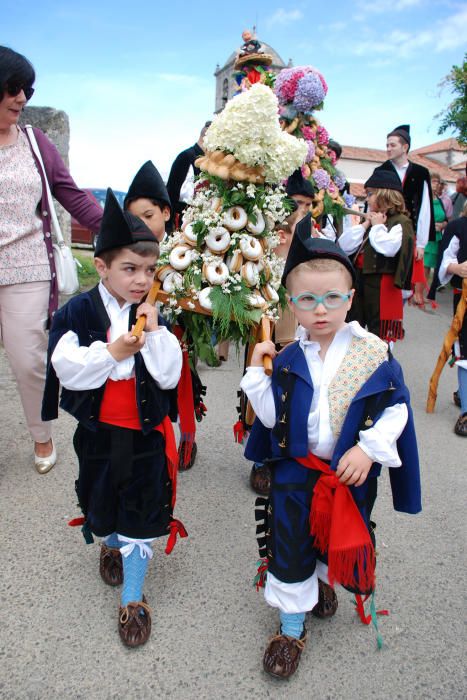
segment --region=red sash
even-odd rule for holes
[[[323,472],[314,487],[310,519],[310,530],[314,538],[314,545],[322,552],[328,554],[328,575],[330,584],[339,583],[344,586],[366,592],[375,589],[375,552],[368,530],[348,487],[340,482],[331,467],[310,452],[306,458],[296,458],[297,462],[308,468]]]
[[[106,383],[99,415],[99,421],[108,424],[131,429],[141,431],[141,425],[136,400],[135,377],[130,379],[116,381],[108,379]],[[165,416],[162,422],[153,428],[163,434],[165,442],[165,452],[169,477],[172,483],[172,508],[175,504],[178,461],[178,453],[172,424],[168,416]]]
[[[189,362],[189,357],[187,349],[182,340],[183,334],[183,330],[180,326],[175,325],[172,330],[179,341],[182,351],[182,366],[181,375],[177,390],[177,404],[180,428],[180,442],[184,448],[184,452],[180,457],[180,461],[183,465],[188,464],[191,458],[192,447],[196,436],[195,412],[192,380]]]
[[[380,336],[383,340],[390,341],[395,341],[403,338],[403,307],[402,290],[394,286],[394,279],[392,275],[388,274],[381,275],[380,294]]]

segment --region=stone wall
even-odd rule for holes
[[[69,162],[69,138],[70,134],[69,121],[67,114],[63,111],[48,107],[25,107],[20,121],[21,125],[29,124],[42,130],[56,146],[65,163],[68,168]],[[71,220],[70,216],[62,206],[55,200],[56,209],[62,232],[66,241],[70,244],[71,232]]]

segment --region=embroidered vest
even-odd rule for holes
[[[387,358],[388,349],[387,344],[376,336],[372,335],[364,338],[353,336],[348,350],[343,360],[329,386],[328,397],[331,429],[333,434],[336,438],[340,435],[343,423],[348,411],[351,402],[361,388],[374,372]]]

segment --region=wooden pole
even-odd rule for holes
[[[457,306],[455,315],[452,320],[451,326],[443,341],[443,346],[439,355],[435,369],[430,379],[426,410],[427,413],[433,413],[437,397],[437,391],[440,375],[451,353],[452,346],[458,337],[463,324],[467,303],[467,279],[463,279],[461,298]]]
[[[155,280],[149,292],[145,301],[153,306],[156,303],[157,297],[160,289],[161,283],[159,280]],[[137,320],[132,332],[132,336],[139,338],[144,329],[146,321],[146,316],[142,314]]]

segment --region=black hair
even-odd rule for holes
[[[337,159],[341,158],[342,152],[342,148],[340,144],[336,141],[332,139],[330,139],[327,144],[328,148],[328,149],[332,150],[335,154]]]
[[[167,207],[171,212],[171,208],[167,202],[148,197],[138,196],[140,195],[129,198],[125,198],[124,205],[124,211],[128,211],[129,205],[133,202],[137,201],[140,199],[148,199],[153,205],[158,207],[162,211]]]
[[[35,81],[35,72],[33,67],[29,60],[22,55],[9,48],[4,46],[0,46],[0,101],[4,96],[6,86],[32,87]]]
[[[115,258],[125,249],[143,257],[156,256],[157,260],[160,254],[159,243],[156,241],[151,241],[145,240],[143,241],[138,241],[132,244],[108,249],[103,251],[94,257],[97,257],[103,260],[107,267],[109,267]]]

